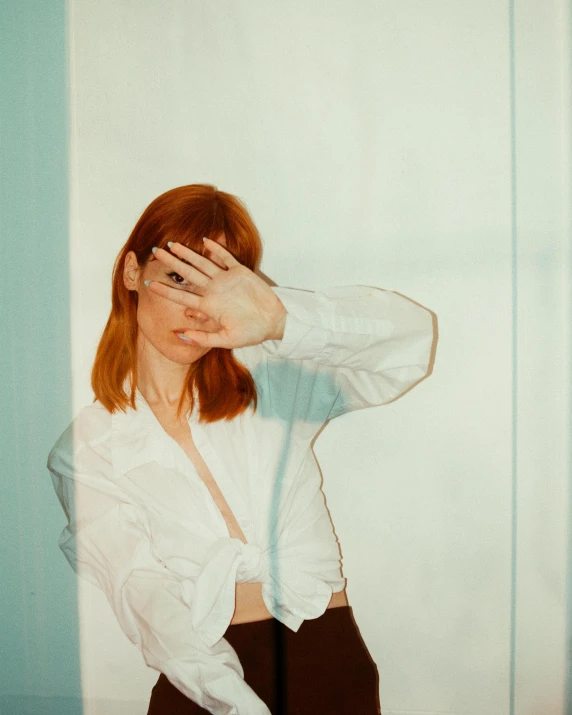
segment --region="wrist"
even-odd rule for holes
[[[278,306],[276,316],[273,322],[273,327],[269,335],[266,339],[271,340],[282,340],[284,333],[285,326],[287,314],[287,311],[285,307],[282,302],[278,298]]]

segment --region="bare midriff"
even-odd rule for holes
[[[236,608],[232,619],[230,625],[259,621],[274,618],[268,610],[262,598],[262,584],[258,582],[254,583],[236,583]],[[339,592],[333,593],[327,608],[332,608],[349,605],[345,587],[344,590]]]
[[[180,445],[195,468],[198,474],[209,491],[226,524],[229,536],[233,538],[238,538],[246,544],[247,540],[219,487],[213,477],[208,466],[199,452],[194,443],[188,421],[162,410],[156,405],[150,405],[152,410],[165,431]],[[258,582],[236,583],[235,611],[230,625],[266,620],[274,617],[268,610],[262,598],[262,584]],[[327,608],[332,608],[349,605],[345,588],[344,590],[333,594]]]

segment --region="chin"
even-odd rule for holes
[[[162,353],[171,361],[181,364],[190,364],[194,362],[204,355],[209,350],[196,346],[191,346],[187,347],[183,345],[181,349],[175,350],[169,350],[168,353]]]

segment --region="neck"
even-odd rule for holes
[[[137,387],[149,405],[153,407],[174,408],[178,406],[181,394],[186,387],[189,366],[176,363],[169,360],[157,351],[150,343],[138,344],[138,368]],[[186,395],[184,406],[185,410],[188,406],[189,399]]]

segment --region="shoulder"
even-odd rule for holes
[[[86,451],[107,452],[112,432],[112,416],[99,402],[95,402],[83,408],[59,437],[50,452],[47,465],[50,470],[66,474],[73,465],[78,463]]]

